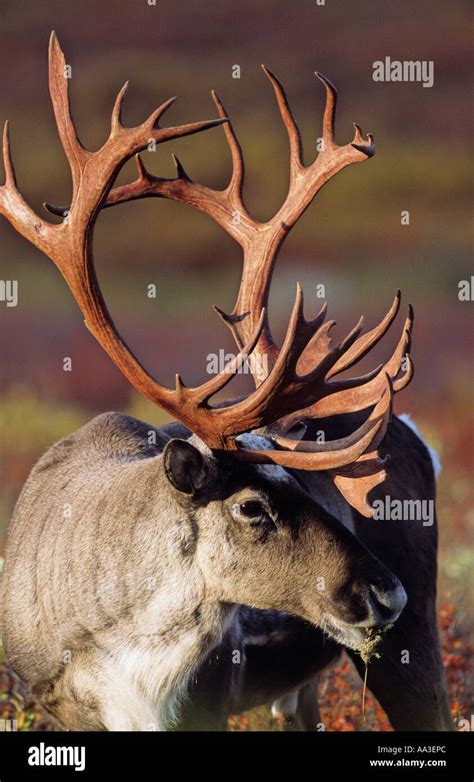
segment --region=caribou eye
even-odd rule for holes
[[[249,499],[241,502],[237,502],[233,505],[232,510],[234,517],[237,521],[245,522],[250,528],[264,528],[269,531],[277,529],[276,525],[264,503],[258,499]]]
[[[267,514],[263,505],[260,501],[256,500],[249,500],[239,504],[240,513],[244,516],[248,518],[259,518]]]

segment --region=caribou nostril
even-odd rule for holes
[[[373,584],[369,584],[370,601],[372,605],[372,611],[375,615],[376,623],[385,624],[396,621],[405,607],[407,600],[407,595],[402,585],[399,582],[394,588],[388,589],[383,589]]]

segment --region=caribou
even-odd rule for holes
[[[392,414],[393,398],[413,377],[410,349],[413,314],[410,307],[391,358],[366,375],[339,377],[372,350],[390,328],[400,308],[400,293],[378,325],[364,333],[362,319],[345,338],[333,345],[325,305],[313,319],[306,319],[299,284],[284,340],[278,347],[269,327],[268,297],[275,260],[287,234],[324,184],[348,165],[370,159],[376,143],[356,125],[353,141],[340,147],[335,140],[336,90],[327,78],[316,73],[326,92],[321,148],[313,163],[304,165],[300,134],[281,83],[266,67],[290,144],[289,192],[277,214],[263,223],[249,213],[243,198],[244,163],[241,147],[220,98],[213,92],[217,119],[164,128],[159,122],[173,100],[166,101],[140,125],[127,128],[121,117],[126,84],[115,99],[109,137],[94,153],[81,145],[70,111],[64,55],[53,32],[49,52],[49,86],[58,132],[72,175],[72,199],[69,206],[44,205],[62,221],[48,222],[32,210],[18,190],[6,124],[3,143],[5,182],[0,188],[0,211],[14,229],[52,260],[66,280],[89,330],[134,388],[172,415],[174,422],[159,428],[119,413],[104,413],[51,447],[33,468],[17,502],[9,530],[1,592],[1,626],[8,663],[63,728],[87,730],[224,730],[228,715],[270,701],[289,729],[317,730],[320,722],[316,693],[317,676],[345,649],[361,671],[360,649],[368,632],[386,630],[382,657],[370,666],[369,685],[396,729],[442,730],[452,728],[436,627],[436,523],[428,527],[413,518],[374,520],[372,503],[386,495],[399,500],[434,499],[436,481],[429,452],[412,425]],[[239,352],[199,387],[188,387],[178,373],[174,389],[161,386],[145,369],[118,333],[104,300],[94,268],[92,233],[102,209],[149,197],[167,198],[196,207],[217,222],[243,249],[243,273],[235,307],[230,314],[215,310],[233,334]],[[149,146],[217,127],[223,126],[233,164],[229,185],[220,191],[193,181],[175,156],[176,178],[161,178],[148,172],[139,154]],[[212,403],[250,358],[255,389],[241,398]],[[121,187],[114,184],[125,162],[137,155],[138,179]]]

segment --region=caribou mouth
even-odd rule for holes
[[[325,616],[322,628],[332,639],[344,646],[357,651],[362,647],[366,636],[366,629],[360,626],[356,626],[345,622],[333,616]]]
[[[383,642],[383,635],[393,627],[393,623],[386,624],[382,626],[376,627],[372,626],[368,627],[350,624],[331,615],[326,615],[321,628],[334,640],[346,647],[359,652],[363,660],[369,661],[374,657],[380,656],[380,652]]]

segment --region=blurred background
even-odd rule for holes
[[[288,186],[288,144],[271,88],[259,65],[265,62],[283,81],[303,136],[306,164],[313,160],[321,130],[324,90],[312,73],[318,69],[336,84],[339,94],[337,140],[344,144],[352,138],[354,121],[375,135],[378,150],[372,160],[345,170],[324,187],[286,241],[275,272],[270,305],[272,329],[280,336],[286,327],[297,279],[304,284],[307,313],[320,309],[315,287],[322,283],[340,336],[364,313],[369,328],[383,316],[398,286],[415,308],[414,346],[415,380],[396,402],[396,411],[412,413],[421,431],[439,452],[443,466],[439,483],[440,553],[440,618],[453,711],[457,720],[472,714],[467,667],[472,629],[474,554],[469,544],[474,524],[472,370],[472,301],[458,301],[458,282],[471,279],[472,270],[472,102],[472,22],[468,2],[432,0],[341,1],[279,0],[201,2],[197,0],[121,0],[69,2],[62,0],[2,0],[0,15],[0,122],[10,119],[13,155],[20,189],[29,203],[44,216],[42,202],[70,203],[70,175],[56,133],[47,87],[47,48],[50,31],[55,28],[72,70],[70,85],[73,113],[83,145],[96,150],[107,136],[114,97],[126,78],[131,80],[123,117],[127,125],[137,124],[170,95],[180,96],[162,123],[173,125],[217,116],[209,91],[217,90],[240,138],[246,161],[245,201],[257,219],[267,219],[280,207]],[[53,442],[104,410],[117,409],[160,424],[166,416],[136,395],[84,327],[78,307],[54,265],[0,221],[0,279],[18,281],[19,299],[17,308],[0,303],[0,401],[2,480],[0,491],[0,540],[4,541],[8,520],[20,489],[35,460]],[[96,266],[107,302],[121,333],[148,369],[166,384],[179,369],[189,384],[204,381],[208,353],[234,349],[230,336],[211,310],[214,303],[231,311],[240,275],[240,250],[209,218],[182,205],[153,199],[108,209],[100,216],[95,233]],[[176,152],[191,178],[215,187],[225,187],[230,173],[230,158],[221,127],[159,147],[143,156],[149,170],[162,176],[174,176],[170,153]],[[346,661],[325,683],[327,729],[358,730],[360,686]],[[389,56],[394,60],[434,60],[434,86],[428,90],[419,83],[379,83],[372,80],[372,64]],[[22,727],[47,726],[3,666],[0,681],[4,713],[22,713]],[[269,726],[267,712],[233,721],[236,729]],[[395,329],[364,369],[389,355],[400,329]],[[388,727],[375,703],[368,712],[373,726]],[[134,163],[128,163],[119,181],[135,179]],[[72,372],[63,371],[63,358],[72,358]],[[147,297],[148,285],[156,284],[157,298]],[[401,225],[403,211],[409,211],[409,225]],[[244,388],[240,379],[232,387],[236,394]],[[232,78],[238,64],[241,78]]]

